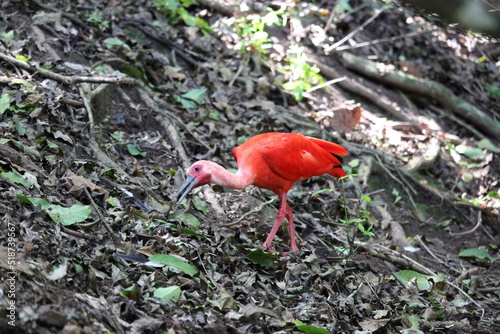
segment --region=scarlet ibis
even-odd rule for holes
[[[296,243],[292,209],[287,203],[287,193],[295,182],[305,180],[312,177],[327,174],[339,178],[346,175],[342,168],[342,159],[348,152],[345,148],[337,144],[302,135],[297,133],[264,133],[253,137],[241,145],[234,148],[232,152],[237,162],[238,170],[234,175],[218,164],[210,161],[202,160],[195,162],[188,170],[186,180],[179,189],[177,196],[177,205],[184,199],[191,189],[211,183],[234,189],[243,189],[250,185],[271,190],[280,198],[281,202],[275,222],[262,248],[267,251],[285,216],[289,222],[290,245],[292,250],[299,251]]]

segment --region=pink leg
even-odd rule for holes
[[[263,250],[268,250],[281,224],[285,217],[286,217],[289,223],[290,239],[290,243],[292,251],[299,251],[299,250],[296,244],[295,237],[295,233],[293,221],[293,214],[292,210],[286,201],[286,192],[282,192],[284,193],[278,194],[281,200],[281,205],[279,211],[278,209],[276,220],[267,238],[262,246]],[[271,250],[268,251],[272,252]]]
[[[276,220],[267,238],[262,246],[262,250],[267,250],[272,253],[273,252],[272,250],[268,250],[285,216],[286,212],[286,208],[283,208],[283,205],[282,205],[277,214]]]
[[[288,204],[287,206],[287,211],[286,216],[289,224],[290,244],[292,251],[296,251],[299,252],[299,249],[296,244],[295,237],[295,231],[293,219],[293,212],[290,206]]]

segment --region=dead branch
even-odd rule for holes
[[[362,31],[367,25],[373,21],[382,13],[385,8],[381,8],[377,10],[375,10],[375,13],[362,24],[356,28],[343,38],[329,47],[324,50],[328,52],[335,49],[343,44],[350,39],[356,34],[360,31]]]
[[[376,63],[364,58],[346,52],[342,54],[342,58],[347,67],[369,77],[404,90],[427,96],[434,99],[447,108],[469,121],[482,131],[488,135],[496,138],[500,138],[500,122],[496,121],[477,108],[466,101],[454,95],[452,91],[444,85],[437,82],[426,79],[419,78],[403,72],[391,69],[386,65],[382,63]]]
[[[368,41],[355,44],[356,45],[341,46],[337,47],[331,51],[336,52],[355,49],[359,48],[373,45],[387,42],[391,42],[391,43],[397,40],[426,34],[433,32],[430,30],[428,31],[416,31],[401,35],[391,37],[387,37]]]
[[[407,122],[411,122],[410,118],[405,113],[398,105],[378,93],[372,91],[358,82],[352,79],[346,79],[336,83],[336,85],[343,89],[359,96],[369,101],[398,120]],[[332,68],[318,62],[311,62],[320,69],[321,74],[328,79],[334,79],[342,76]]]
[[[237,6],[226,6],[222,4],[222,3],[218,1],[204,0],[199,0],[198,3],[203,6],[210,8],[210,9],[223,15],[228,17],[237,16],[241,16],[241,14]]]
[[[73,85],[77,83],[81,83],[85,82],[90,83],[105,83],[121,85],[135,85],[138,83],[135,79],[127,77],[120,78],[116,77],[96,76],[67,76],[56,73],[40,68],[33,66],[26,62],[17,59],[6,54],[0,53],[0,58],[14,66],[19,67],[33,74],[39,74],[45,77],[61,83],[67,85]]]
[[[440,149],[440,145],[437,143],[433,143],[428,146],[426,151],[421,155],[416,156],[411,159],[402,169],[408,173],[412,173],[421,170],[428,169],[432,168],[439,155]]]

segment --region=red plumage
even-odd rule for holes
[[[253,185],[274,191],[281,199],[281,206],[278,211],[276,221],[268,237],[263,246],[264,249],[268,249],[282,221],[286,217],[289,222],[291,249],[298,251],[295,241],[292,210],[286,202],[286,196],[293,183],[324,174],[329,174],[338,178],[346,175],[342,168],[341,156],[345,156],[349,152],[340,145],[295,133],[265,133],[253,137],[243,144],[236,147],[232,152],[237,161],[239,171],[235,174],[230,173],[222,167],[212,162],[206,161],[198,161],[191,166],[188,171],[188,178],[179,191],[179,201],[183,199],[191,189],[209,183],[214,183],[231,188],[242,189],[249,185]]]

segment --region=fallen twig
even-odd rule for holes
[[[383,11],[385,8],[385,7],[378,9],[377,9],[373,15],[343,38],[329,47],[324,50],[328,52],[335,49],[350,39],[356,34],[360,31],[379,16]]]
[[[275,201],[276,200],[273,196],[273,198],[261,204],[255,208],[247,212],[240,217],[235,221],[227,225],[230,226],[235,225],[240,223],[242,220],[251,215],[258,212],[262,211],[262,210],[265,206],[269,205]]]
[[[0,58],[9,63],[13,65],[21,68],[31,73],[36,74],[40,74],[45,77],[64,84],[69,85],[86,82],[89,83],[106,83],[122,85],[135,85],[138,83],[135,79],[128,77],[119,78],[117,77],[95,76],[67,76],[52,72],[48,70],[33,66],[26,62],[17,59],[6,54],[0,53]]]
[[[472,233],[476,231],[482,224],[482,211],[480,210],[478,210],[478,221],[476,225],[470,230],[462,232],[456,233],[450,232],[451,235],[456,236],[460,236]]]
[[[368,41],[355,44],[356,45],[348,46],[341,46],[337,47],[332,50],[329,49],[328,51],[333,51],[337,52],[341,51],[350,50],[354,49],[373,45],[387,42],[391,42],[391,43],[397,40],[412,37],[430,33],[433,31],[431,30],[427,31],[416,31],[401,35],[383,38]]]

